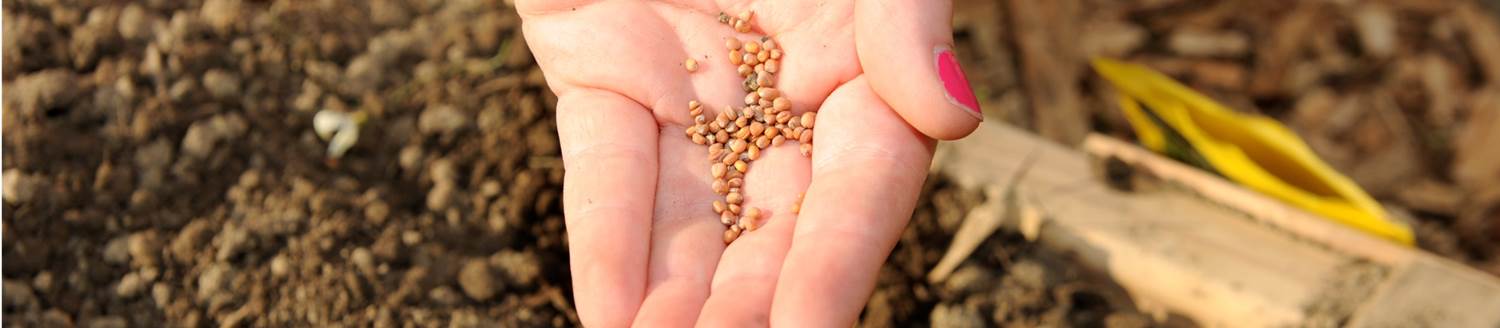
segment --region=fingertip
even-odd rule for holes
[[[856,22],[856,45],[864,72],[876,94],[891,107],[911,126],[931,138],[949,140],[961,138],[972,132],[983,119],[981,108],[952,47],[952,3],[944,0],[933,1],[903,0],[883,2],[862,2],[857,5]]]

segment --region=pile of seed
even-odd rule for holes
[[[712,208],[726,227],[723,241],[730,243],[737,239],[742,232],[755,230],[764,224],[762,209],[746,206],[743,193],[744,179],[750,163],[760,158],[762,152],[770,147],[781,145],[789,140],[800,142],[800,153],[810,157],[816,115],[811,111],[798,116],[791,112],[792,104],[774,85],[783,53],[775,41],[767,37],[746,41],[730,36],[724,41],[730,63],[737,66],[738,73],[744,80],[740,84],[747,93],[742,107],[728,106],[711,119],[701,102],[694,100],[687,105],[695,123],[686,129],[685,134],[696,144],[708,146],[708,158],[711,163],[712,190],[725,199],[713,201]],[[733,27],[736,32],[749,33],[751,12],[745,12],[735,17],[720,13],[719,21]],[[691,71],[695,71],[698,64],[689,58],[683,65]]]

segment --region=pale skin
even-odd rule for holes
[[[850,1],[645,1],[517,0],[527,41],[557,98],[557,121],[565,165],[564,203],[576,303],[581,321],[590,327],[775,326],[850,326],[869,297],[879,269],[911,215],[937,139],[954,139],[970,133],[980,120],[946,99],[931,65],[934,47],[951,44],[951,6],[945,1],[892,1],[875,5]],[[817,131],[812,158],[801,156],[794,141],[765,150],[746,175],[744,204],[762,209],[765,225],[725,246],[722,226],[710,203],[723,197],[712,193],[707,150],[682,135],[690,124],[688,101],[701,100],[709,115],[744,101],[741,80],[726,57],[725,38],[755,39],[770,35],[785,51],[776,85],[792,102],[794,114],[817,110]],[[717,21],[720,11],[733,15],[752,10],[754,31],[744,35]],[[799,193],[806,191],[800,214],[791,211]],[[681,66],[690,57],[700,65],[692,74]],[[856,35],[881,35],[867,40]]]

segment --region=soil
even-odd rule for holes
[[[560,202],[562,171],[552,110],[555,102],[518,31],[519,20],[502,0],[242,1],[4,0],[4,326],[84,327],[227,326],[576,326]],[[860,326],[1153,326],[1159,321],[1138,312],[1119,289],[1016,235],[1003,233],[989,240],[943,284],[927,284],[924,273],[936,263],[965,213],[984,199],[978,191],[963,190],[930,176],[912,222],[884,268]],[[1260,106],[1288,122],[1319,93],[1254,92],[1256,54],[1273,24],[1267,12],[1236,16],[1233,5],[1187,4],[1166,0],[1110,5],[1087,0],[1041,11],[1091,23],[1083,28],[1085,50],[1145,59],[1216,93],[1253,95],[1225,100],[1239,108]],[[1014,47],[1070,45],[1014,38],[1069,21],[1011,22],[1007,1],[958,1],[958,47],[988,113],[1022,126],[1045,120],[1044,133],[1065,141],[1077,130],[1129,134],[1098,81],[1087,78],[1082,60],[1058,60],[1073,73],[1041,78],[1025,75],[1021,63],[1040,65]],[[1354,170],[1366,156],[1429,164],[1402,172],[1400,180],[1356,179],[1396,187],[1415,180],[1432,192],[1403,194],[1396,188],[1372,190],[1381,199],[1413,210],[1423,248],[1484,268],[1500,270],[1490,229],[1500,197],[1420,197],[1471,192],[1470,186],[1450,176],[1446,165],[1465,150],[1423,140],[1414,151],[1382,155],[1363,145],[1410,138],[1361,115],[1297,128],[1315,129],[1335,121],[1356,121],[1336,135],[1318,137],[1314,146],[1340,168]],[[1419,45],[1467,72],[1484,67],[1466,46],[1467,23],[1435,14],[1442,6],[1401,1],[1398,18],[1424,27],[1403,28],[1392,58],[1409,58],[1412,31],[1457,31]],[[1348,69],[1346,60],[1375,61],[1354,48],[1350,23],[1315,27],[1338,32],[1303,52],[1344,51],[1358,56],[1322,59],[1346,65],[1319,78],[1334,103],[1370,98],[1369,87],[1409,89],[1409,75],[1375,87],[1359,81],[1378,73]],[[337,162],[324,158],[325,144],[311,129],[313,113],[322,109],[369,114],[357,144]],[[1054,91],[1088,110],[1072,112],[1087,129],[1056,126],[1072,121],[1036,118],[1054,112],[1030,109],[1028,85],[1071,85]],[[1435,96],[1417,94],[1398,97],[1400,117],[1425,117],[1415,125],[1443,140],[1468,119],[1466,106],[1430,125],[1419,103]],[[1487,78],[1474,73],[1456,78],[1459,88],[1480,85]],[[1243,39],[1247,33],[1250,51],[1229,43],[1192,40]],[[1180,25],[1223,31],[1171,33]]]

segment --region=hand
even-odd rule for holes
[[[905,0],[891,1],[644,1],[525,0],[517,3],[528,43],[558,99],[557,120],[565,164],[564,201],[576,302],[581,319],[589,326],[767,326],[849,326],[855,321],[873,288],[877,272],[909,219],[930,161],[935,138],[952,139],[969,134],[982,117],[951,51],[951,4],[946,1]],[[763,35],[771,36],[785,51],[776,85],[792,101],[794,113],[818,110],[813,155],[807,159],[792,142],[765,150],[745,176],[746,205],[761,208],[768,218],[760,229],[746,233],[726,247],[722,238],[724,227],[709,205],[720,197],[711,191],[707,150],[682,135],[691,122],[686,103],[699,99],[711,115],[728,105],[742,105],[744,94],[723,43],[728,36],[748,40]],[[720,11],[731,15],[753,10],[752,34],[737,33],[716,20]],[[688,73],[681,64],[690,57],[701,63],[697,73]],[[799,214],[791,212],[799,192],[807,191]]]

